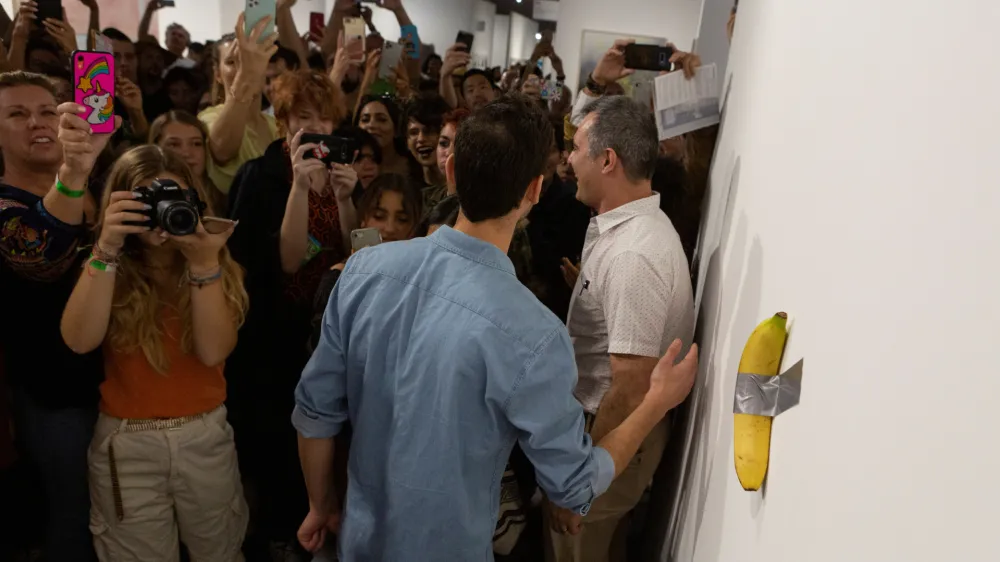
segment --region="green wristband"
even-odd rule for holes
[[[93,269],[104,272],[107,271],[108,264],[98,259],[92,254],[89,259],[89,264]]]
[[[57,177],[56,180],[56,190],[60,193],[68,197],[73,198],[80,198],[84,196],[87,190],[73,190],[69,188]]]

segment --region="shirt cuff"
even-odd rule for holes
[[[614,462],[609,452],[603,448],[595,446],[592,450],[597,466],[597,471],[593,486],[594,498],[605,493],[614,479],[616,470]]]
[[[84,227],[82,223],[79,225],[72,225],[64,222],[48,212],[44,205],[44,199],[40,199],[37,203],[36,210],[43,221],[50,225],[75,235],[83,231]]]
[[[294,409],[291,418],[292,424],[301,436],[310,439],[328,439],[333,437],[340,433],[343,424],[329,420],[325,420],[318,415],[309,411],[297,404]]]
[[[570,123],[576,127],[579,127],[583,119],[582,114],[587,105],[600,98],[590,96],[582,90],[578,94],[576,102],[571,113]]]
[[[630,341],[613,341],[609,343],[608,354],[625,355],[631,355],[645,357],[660,358],[666,350],[661,349],[662,343],[658,341],[648,341],[632,340]]]

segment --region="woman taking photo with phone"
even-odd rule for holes
[[[208,127],[210,156],[208,173],[217,188],[224,193],[228,193],[234,177],[243,164],[262,155],[267,147],[278,137],[274,118],[261,112],[261,98],[265,85],[267,64],[276,51],[277,34],[263,35],[265,27],[271,20],[270,15],[254,25],[249,33],[245,33],[245,17],[242,13],[238,19],[235,35],[227,35],[214,45],[216,66],[213,88],[213,106],[201,112],[198,117]]]
[[[238,448],[250,497],[256,532],[248,539],[249,551],[281,550],[296,544],[295,537],[307,499],[298,461],[296,434],[288,422],[293,408],[293,390],[308,359],[306,348],[309,337],[312,300],[324,272],[347,256],[350,233],[357,225],[352,197],[359,179],[350,162],[357,156],[351,153],[344,163],[325,164],[321,159],[306,158],[317,145],[301,142],[303,135],[323,135],[335,153],[335,128],[346,116],[342,95],[327,76],[307,69],[283,74],[272,83],[272,102],[283,137],[270,145],[263,156],[247,163],[238,173],[230,195],[230,216],[242,224],[228,244],[236,260],[247,269],[247,289],[251,300],[250,313],[240,335],[239,344],[226,369],[232,383],[229,402],[231,418],[239,440]]]
[[[232,431],[226,420],[226,384],[222,366],[233,348],[248,304],[240,269],[224,247],[235,225],[199,221],[197,199],[204,196],[186,164],[171,152],[148,144],[125,153],[109,174],[96,231],[97,240],[64,311],[60,330],[68,347],[80,354],[104,347],[105,379],[100,388],[100,413],[90,450],[91,528],[100,560],[161,560],[177,557],[178,539],[186,545],[192,560],[238,561],[247,521]],[[196,231],[183,235],[176,227],[184,221],[171,219],[173,235],[160,224],[159,202],[170,200]],[[87,124],[75,116],[62,116],[71,126],[59,132],[64,143],[87,137]],[[66,167],[84,178],[90,163],[67,154]],[[179,187],[172,198],[163,187]]]

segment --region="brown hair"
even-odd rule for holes
[[[339,88],[335,86],[328,76],[315,71],[303,69],[284,73],[272,83],[271,96],[270,100],[274,108],[275,119],[280,123],[287,123],[288,118],[295,108],[310,105],[316,108],[323,117],[334,122],[336,127],[347,115],[343,98]]]
[[[170,366],[162,343],[163,336],[159,320],[161,303],[156,286],[150,282],[149,273],[144,262],[144,248],[137,236],[128,236],[119,263],[118,280],[115,284],[111,315],[107,335],[108,341],[113,348],[126,351],[140,348],[151,366],[160,373],[166,373]],[[99,239],[105,211],[109,205],[112,192],[131,190],[140,185],[146,185],[154,179],[166,173],[176,175],[208,202],[207,214],[211,214],[212,209],[199,182],[194,181],[189,168],[179,157],[154,145],[144,145],[130,150],[120,157],[108,176],[98,222],[95,227],[95,239]],[[248,305],[248,297],[243,285],[243,271],[230,255],[227,248],[223,247],[219,255],[222,274],[221,282],[229,310],[239,326],[243,323]],[[193,350],[190,298],[188,291],[182,291],[179,309],[184,326],[181,342],[184,352]]]
[[[457,129],[463,121],[471,115],[470,111],[464,108],[458,108],[448,112],[443,116],[442,123],[442,129],[449,124],[454,124]]]
[[[381,201],[382,194],[386,192],[398,192],[402,197],[404,210],[412,217],[414,226],[410,234],[412,236],[416,230],[419,221],[422,216],[422,199],[416,189],[402,175],[389,173],[380,175],[365,189],[358,206],[358,215],[359,223],[363,222],[373,214]]]
[[[214,70],[211,92],[212,106],[223,104],[227,96],[221,76],[221,66],[224,61],[224,55],[222,51],[223,46],[225,46],[236,41],[236,35],[232,33],[225,34],[216,42],[212,45],[211,52],[212,65]]]
[[[47,77],[41,74],[23,71],[14,71],[10,72],[0,73],[0,90],[16,87],[25,86],[35,86],[43,89],[50,93],[55,98],[57,93],[53,82]]]
[[[200,132],[204,144],[206,165],[205,172],[201,178],[194,178],[196,182],[201,182],[202,191],[207,201],[212,204],[215,212],[224,214],[226,205],[226,196],[217,187],[208,175],[208,166],[211,156],[209,146],[209,133],[207,127],[198,118],[183,110],[172,110],[159,116],[150,126],[147,143],[159,146],[166,126],[173,123],[177,123],[194,127]]]

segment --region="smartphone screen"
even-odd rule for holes
[[[276,0],[246,0],[245,9],[245,21],[246,27],[245,32],[249,35],[255,25],[261,21],[265,16],[270,16],[271,19],[265,28],[261,36],[261,39],[275,32]]]
[[[344,36],[345,44],[353,40],[360,40],[360,44],[351,51],[351,61],[355,63],[360,63],[364,61],[365,49],[364,41],[365,39],[365,22],[363,18],[349,17],[344,18]]]
[[[86,108],[86,113],[81,115],[90,125],[93,133],[108,134],[115,132],[114,106],[115,90],[115,61],[112,54],[92,51],[75,51],[72,57],[74,102]]]
[[[419,60],[420,56],[420,43],[417,26],[412,25],[406,25],[401,27],[401,41],[404,45],[404,50],[413,60]]]
[[[63,12],[61,0],[37,0],[37,20],[39,24],[47,19],[62,20],[63,18]]]
[[[315,144],[316,148],[306,153],[304,157],[308,159],[319,159],[328,165],[333,163],[346,164],[352,164],[358,148],[355,140],[350,138],[316,134],[303,134],[301,140],[302,144]]]
[[[457,36],[456,43],[461,43],[467,46],[466,51],[471,53],[471,48],[473,44],[474,34],[467,32],[460,31]]]
[[[673,54],[673,49],[669,47],[663,47],[655,45],[632,44],[625,47],[625,64],[626,68],[638,70],[667,71],[672,70],[672,64],[669,60]]]
[[[175,7],[175,0],[161,0],[161,6],[164,7]]]
[[[310,38],[317,42],[319,38],[323,36],[325,28],[325,20],[323,12],[311,12],[309,18],[309,26]]]
[[[403,47],[398,43],[390,41],[385,41],[382,50],[378,77],[384,79],[390,79],[392,76],[391,72],[397,68],[403,53]]]
[[[356,252],[364,248],[377,245],[383,242],[378,228],[365,228],[351,231],[352,250]]]

